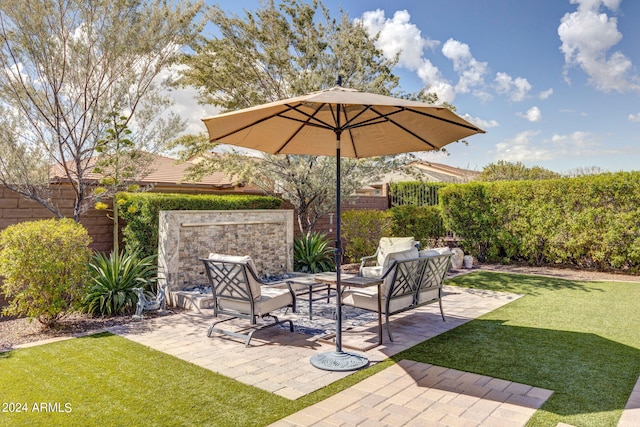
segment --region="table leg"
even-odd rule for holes
[[[313,293],[313,286],[310,286],[309,288],[309,292],[308,296],[309,300],[309,320],[312,320],[312,311]]]

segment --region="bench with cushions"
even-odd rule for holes
[[[383,281],[380,287],[381,307],[390,341],[393,341],[389,323],[390,316],[438,301],[443,321],[445,321],[442,304],[442,288],[443,282],[450,265],[453,253],[444,249],[418,251],[414,245],[413,249],[389,253],[383,261],[383,271],[380,277]],[[376,312],[378,311],[378,291],[376,287],[367,288],[346,288],[342,294],[342,304]],[[375,270],[362,269],[361,274],[366,277],[374,277]]]

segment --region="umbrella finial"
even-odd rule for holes
[[[342,76],[338,75],[336,82],[336,86],[340,86],[341,88],[342,84]]]

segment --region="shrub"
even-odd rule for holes
[[[464,184],[443,188],[439,193],[445,220],[449,228],[463,238],[462,244],[465,250],[482,260],[507,262],[512,261],[526,261],[534,265],[559,264],[582,268],[593,268],[601,270],[620,270],[628,272],[637,272],[640,266],[640,172],[619,172],[573,178],[533,181],[520,181]]]
[[[307,273],[317,273],[329,271],[335,271],[335,266],[333,249],[329,245],[330,241],[325,234],[312,232],[299,237],[294,238],[294,270]]]
[[[120,208],[120,215],[127,223],[122,232],[126,249],[132,253],[139,250],[140,256],[149,256],[157,253],[158,241],[159,211],[164,210],[230,210],[253,209],[280,209],[283,201],[278,197],[267,196],[239,195],[199,195],[156,193],[118,193],[117,197]]]
[[[0,233],[0,275],[4,277],[2,288],[9,305],[3,310],[3,314],[25,316],[31,320],[36,319],[41,323],[49,327],[53,326],[63,317],[73,310],[82,297],[88,270],[87,266],[91,253],[89,246],[91,239],[84,227],[71,219],[49,219],[11,225]]]
[[[404,206],[397,206],[390,209],[391,221],[392,223],[391,228],[392,236],[413,236],[424,247],[433,247],[438,246],[441,238],[445,235],[445,231],[440,207],[436,206],[414,206],[406,205]]]
[[[90,264],[91,274],[90,284],[82,303],[84,310],[90,313],[108,316],[127,313],[133,311],[138,299],[134,288],[148,289],[156,281],[157,271],[155,263],[155,255],[150,256],[140,259],[137,253],[130,253],[126,251],[119,254],[112,252],[109,257],[101,253],[95,253]]]
[[[342,213],[341,217],[342,235],[345,241],[345,257],[352,262],[359,262],[361,257],[372,255],[376,250],[381,237],[391,236],[391,219],[388,211],[368,210],[350,210]]]

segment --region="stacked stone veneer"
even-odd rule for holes
[[[250,255],[256,264],[258,276],[278,274],[293,270],[293,210],[242,210],[240,211],[161,211],[159,219],[159,251],[158,260],[160,285],[166,284],[168,293],[179,291],[190,286],[208,285],[203,263],[198,259],[208,257],[209,253],[214,252],[231,255]]]

